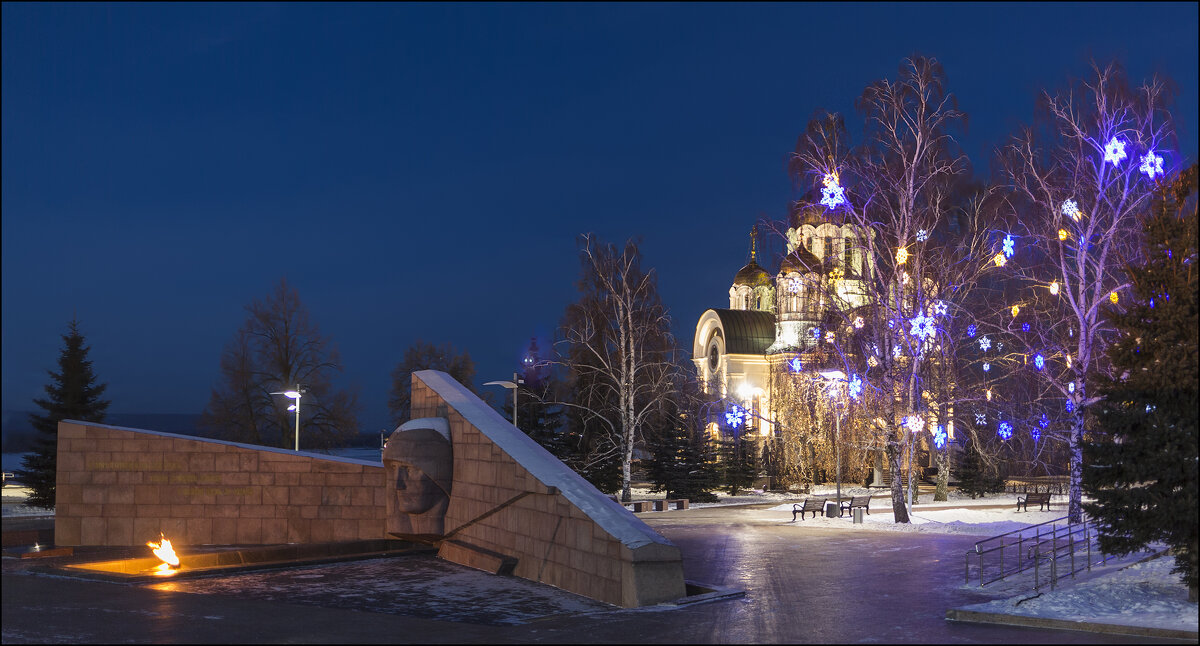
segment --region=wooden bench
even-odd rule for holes
[[[817,514],[823,513],[827,499],[822,497],[813,497],[805,500],[802,504],[797,502],[793,506],[793,523],[798,513],[803,521],[805,512],[813,512],[815,518]]]
[[[1017,502],[1017,510],[1020,511],[1023,505],[1028,512],[1028,504],[1035,503],[1039,505],[1039,512],[1043,506],[1048,510],[1050,505],[1050,499],[1051,495],[1048,491],[1044,493],[1029,493],[1023,497],[1018,497]]]
[[[689,499],[666,499],[664,500],[654,500],[654,511],[664,511],[673,508],[679,510],[685,510],[689,508]]]
[[[851,500],[840,502],[839,517],[842,515],[842,511],[851,512],[856,508],[863,508],[869,516],[869,505],[871,496],[867,495],[865,496],[853,496]]]
[[[633,501],[624,504],[632,505],[634,513],[638,513],[651,511],[653,505],[655,501],[644,500],[642,501]]]

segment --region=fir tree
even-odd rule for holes
[[[665,491],[667,499],[684,498],[694,502],[714,502],[718,499],[710,490],[720,485],[715,453],[711,442],[700,432],[693,431],[683,424],[675,424],[658,434],[651,446],[651,458],[648,469],[649,480],[655,484],[653,491]]]
[[[964,453],[956,471],[959,482],[958,488],[960,492],[971,495],[972,499],[988,493],[996,493],[1002,491],[1004,482],[997,472],[984,462],[981,453],[976,444],[972,443],[964,449]]]
[[[723,469],[725,489],[729,495],[736,496],[743,490],[751,487],[758,472],[758,464],[755,452],[755,443],[743,433],[735,433],[731,438],[721,442],[719,452]]]
[[[1084,506],[1098,526],[1101,549],[1108,553],[1126,554],[1160,541],[1174,548],[1176,568],[1189,588],[1191,601],[1196,601],[1198,544],[1197,455],[1198,358],[1197,339],[1197,215],[1196,206],[1197,166],[1191,169],[1163,187],[1144,225],[1145,239],[1144,262],[1127,270],[1132,287],[1103,313],[1118,332],[1117,340],[1108,347],[1115,378],[1097,379],[1096,386],[1104,396],[1097,429],[1085,447],[1084,488],[1094,501]]]
[[[35,451],[24,457],[21,470],[17,470],[17,478],[32,490],[26,505],[49,509],[55,507],[58,422],[65,419],[92,422],[102,422],[110,401],[99,399],[108,385],[97,384],[88,355],[90,347],[86,346],[84,336],[78,332],[78,320],[71,320],[67,334],[62,336],[64,343],[58,362],[59,372],[47,371],[53,382],[44,387],[49,398],[33,400],[46,414],[31,414],[30,419],[37,432]]]

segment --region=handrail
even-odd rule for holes
[[[992,537],[976,542],[973,549],[965,552],[964,569],[966,584],[971,582],[971,555],[977,556],[976,572],[981,587],[1033,569],[1033,587],[1036,592],[1042,585],[1042,564],[1049,560],[1049,583],[1053,589],[1059,579],[1069,575],[1073,578],[1076,573],[1092,566],[1092,544],[1097,542],[1094,523],[1089,520],[1079,523],[1063,523],[1068,517],[1062,517]],[[1058,560],[1060,556],[1069,562],[1068,572],[1059,574]],[[1087,557],[1083,566],[1076,567],[1076,552],[1086,551]],[[997,559],[989,568],[985,561],[985,557],[998,552]],[[1005,561],[1005,550],[1011,553],[1007,567]],[[1107,561],[1109,557],[1102,554],[1103,558],[1098,564]],[[994,546],[988,546],[994,542],[999,542]],[[996,573],[989,578],[989,572]]]

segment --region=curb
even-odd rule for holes
[[[1198,632],[1194,631],[1090,622],[985,612],[960,609],[951,609],[946,612],[946,620],[964,622],[1012,625],[1030,627],[1147,637],[1168,638],[1194,641],[1198,639]]]

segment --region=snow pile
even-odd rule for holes
[[[1132,565],[1113,573],[1034,596],[1029,594],[965,607],[964,610],[1075,621],[1189,631],[1198,631],[1197,604],[1187,602],[1187,590],[1177,575],[1170,572],[1174,564],[1173,557],[1162,556],[1145,562]]]
[[[957,500],[952,508],[924,509],[919,503],[911,513],[909,524],[895,523],[890,501],[886,499],[872,499],[869,506],[870,514],[864,514],[863,524],[853,524],[851,514],[844,514],[841,518],[813,517],[810,512],[802,522],[798,516],[795,525],[811,528],[846,529],[870,531],[914,532],[992,536],[1024,528],[1028,526],[1054,520],[1064,515],[1063,511],[1044,511],[1016,512],[1015,504],[999,509],[983,509],[959,505]],[[765,517],[791,524],[792,503],[785,503],[761,511]]]

